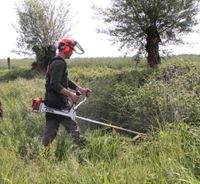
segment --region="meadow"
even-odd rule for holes
[[[61,127],[58,135],[48,150],[45,150],[42,144],[45,123],[44,114],[33,113],[31,107],[33,98],[39,96],[44,97],[45,73],[31,70],[32,59],[25,59],[11,60],[11,70],[7,66],[6,61],[0,59],[0,97],[4,110],[4,117],[0,121],[0,184],[119,184],[196,184],[200,183],[200,56],[187,55],[163,58],[161,65],[153,69],[148,67],[144,59],[138,63],[132,58],[77,58],[69,60],[68,65],[70,78],[81,85],[92,89],[92,94],[78,110],[77,115],[101,121],[144,133],[147,135],[135,140],[135,135],[105,127],[94,125],[87,122],[79,121],[81,132],[91,143],[82,148],[73,144],[70,135]]]

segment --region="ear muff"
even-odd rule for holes
[[[74,50],[70,47],[68,46],[64,46],[66,47],[63,49],[64,54],[68,54],[68,53],[73,51]]]
[[[66,54],[73,51],[74,49],[74,47],[76,43],[74,40],[74,44],[72,41],[68,40],[63,40],[65,41],[61,41],[59,44],[58,48],[59,50],[64,52]]]

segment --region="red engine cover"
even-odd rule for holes
[[[43,99],[41,97],[37,97],[33,99],[32,105],[32,109],[36,111],[39,111],[40,104],[43,103]]]

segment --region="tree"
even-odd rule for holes
[[[21,4],[16,6],[17,13],[18,19],[17,25],[15,27],[19,35],[18,40],[18,44],[19,48],[28,50],[36,54],[36,60],[37,64],[40,69],[44,69],[48,66],[48,62],[56,53],[56,41],[65,35],[70,31],[71,27],[69,16],[70,4],[63,4],[62,1],[55,3],[58,1],[50,0],[23,0]]]
[[[144,50],[148,53],[147,60],[150,66],[153,67],[160,63],[159,44],[162,39],[162,44],[165,45],[168,43],[178,43],[182,41],[181,38],[182,34],[187,33],[193,31],[193,27],[197,24],[196,16],[199,10],[199,0],[112,0],[112,6],[104,9],[96,8],[98,12],[97,15],[101,15],[101,17],[105,23],[109,25],[109,27],[105,29],[100,29],[100,31],[109,35],[113,38],[113,43],[120,43],[120,48],[126,47],[130,50],[136,50],[134,49]]]

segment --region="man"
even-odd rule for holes
[[[65,39],[60,40],[58,44],[58,54],[50,62],[47,68],[46,77],[46,83],[45,88],[46,86],[45,99],[45,105],[49,107],[60,109],[68,109],[69,105],[68,100],[70,100],[74,103],[78,102],[79,97],[76,93],[69,90],[69,88],[75,91],[77,91],[84,95],[89,95],[91,91],[90,89],[81,87],[76,84],[68,78],[67,65],[64,59],[69,59],[75,50],[75,47],[79,46],[78,47],[83,52],[83,50],[77,42],[67,38],[63,38]],[[71,133],[74,143],[81,145],[87,142],[84,138],[80,136],[79,128],[77,122],[73,121],[68,117],[63,116],[54,114],[46,113],[46,127],[43,142],[44,146],[46,147],[53,141],[57,134],[58,129],[60,124],[62,124],[66,130]]]

